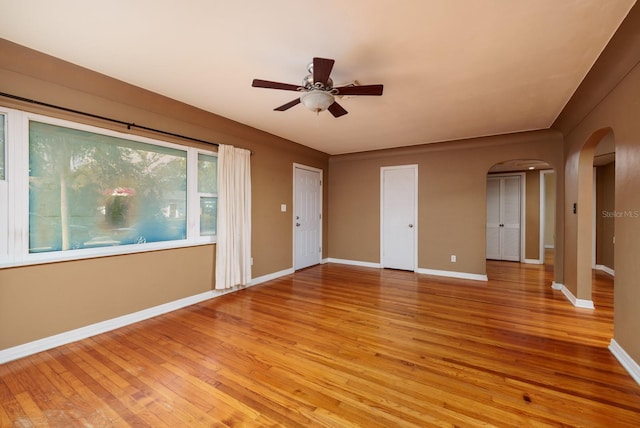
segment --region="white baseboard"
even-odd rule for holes
[[[574,304],[574,306],[578,308],[591,309],[595,309],[595,306],[592,300],[576,299]]]
[[[553,282],[551,287],[555,290],[560,290],[565,296],[574,306],[578,308],[591,309],[596,309],[592,300],[577,299],[572,293],[571,291],[567,289],[564,285]]]
[[[269,274],[254,278],[249,282],[248,286],[252,286],[256,285],[275,279],[294,273],[294,268],[289,268],[284,270],[283,270]]]
[[[0,351],[0,364],[60,346],[113,330],[160,315],[186,307],[197,303],[256,285],[294,272],[293,268],[252,279],[246,286],[236,287],[225,290],[214,290],[205,292],[122,316],[41,339],[6,349]]]
[[[381,268],[381,264],[379,263],[367,262],[351,260],[343,259],[332,258],[328,258],[326,262],[332,263],[343,264],[357,266],[375,268]]]
[[[562,290],[564,287],[564,285],[559,283],[556,283],[554,280],[552,283],[552,288],[555,290]]]
[[[416,271],[417,273],[429,275],[449,277],[453,278],[474,280],[481,281],[488,281],[487,275],[476,274],[461,272],[430,269],[422,268],[418,268]]]
[[[636,382],[640,385],[640,365],[638,365],[614,339],[611,339],[609,347],[610,352],[613,354],[620,363],[628,372]]]
[[[419,268],[414,272],[421,274],[450,277],[452,278],[476,280],[481,281],[488,281],[487,275],[483,275],[452,271],[437,270],[431,269]],[[381,264],[379,263],[366,262],[342,259],[330,258],[325,260],[330,263],[334,263],[350,265],[373,268],[382,268]]]
[[[555,244],[545,244],[544,247],[546,249],[553,249],[555,248],[554,245]]]
[[[615,272],[614,269],[612,269],[604,265],[600,265],[596,264],[594,268],[594,269],[602,271],[612,276],[615,276]]]
[[[543,260],[535,259],[524,259],[524,262],[522,263],[529,264],[533,264],[540,265],[544,263]]]

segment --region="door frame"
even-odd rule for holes
[[[525,263],[526,241],[526,172],[506,172],[508,173],[487,174],[487,179],[491,177],[520,176],[520,250],[519,263]],[[486,184],[485,187],[485,217],[486,215],[486,202],[487,198],[486,193]],[[485,249],[486,247],[486,216],[485,218]]]
[[[593,212],[592,221],[592,269],[597,269],[597,205],[597,170],[596,166],[593,166],[593,175],[592,190],[593,194],[592,201],[592,214]]]
[[[318,201],[320,214],[318,236],[318,241],[320,244],[320,264],[323,260],[322,256],[324,248],[322,236],[323,237],[323,190],[324,183],[323,176],[323,170],[315,167],[297,163],[293,163],[293,170],[292,168],[293,175],[292,179],[293,185],[292,209],[290,217],[292,230],[292,269],[295,270],[296,262],[295,264],[296,256],[296,228],[295,223],[296,201],[296,169],[302,169],[313,172],[319,173],[320,179],[320,184],[319,199]]]
[[[540,218],[539,222],[540,226],[540,234],[539,241],[540,245],[539,250],[539,264],[544,264],[545,260],[545,244],[546,218],[546,212],[547,208],[546,203],[546,199],[547,195],[546,188],[547,175],[555,174],[555,169],[545,169],[540,171],[539,189],[540,191]],[[554,185],[555,189],[555,195],[553,203],[556,204],[557,196],[557,174],[556,177],[556,181]],[[557,221],[557,214],[554,209],[554,228]],[[555,232],[554,234],[554,249],[555,247]],[[554,207],[558,205],[554,205]]]
[[[413,266],[413,270],[414,272],[418,270],[418,249],[419,245],[418,234],[419,219],[418,214],[418,177],[418,164],[410,164],[406,165],[386,166],[380,167],[380,266],[384,268],[384,183],[384,172],[388,170],[401,169],[413,169],[414,191],[414,210],[413,237],[414,243]]]

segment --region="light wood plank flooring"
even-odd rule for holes
[[[605,274],[595,274],[595,311],[573,308],[561,293],[551,289],[551,268],[507,262],[488,262],[489,282],[455,280],[404,272],[330,264],[313,267],[273,281],[114,331],[12,362],[0,366],[0,427],[94,427],[305,426],[341,427],[510,426],[566,426],[611,427],[640,426],[640,389],[607,349],[612,334],[612,279]]]

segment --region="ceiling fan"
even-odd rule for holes
[[[296,105],[301,103],[310,110],[318,113],[327,110],[336,118],[349,113],[335,101],[335,96],[358,96],[362,95],[377,96],[383,95],[383,84],[369,85],[358,85],[352,84],[339,87],[333,87],[333,82],[330,76],[334,63],[334,59],[318,58],[313,58],[313,62],[308,67],[309,74],[303,80],[301,85],[296,85],[256,79],[253,80],[252,87],[286,90],[302,92],[301,96],[273,110],[278,111],[284,111]]]

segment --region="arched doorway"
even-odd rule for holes
[[[513,159],[494,164],[487,172],[487,226],[486,241],[487,247],[486,256],[487,260],[508,260],[523,263],[548,264],[550,269],[554,269],[555,261],[555,234],[556,188],[555,172],[551,165],[543,160],[527,159]]]
[[[594,166],[606,168],[606,166],[615,160],[615,141],[612,129],[608,127],[597,130],[588,138],[579,154],[578,165],[578,199],[572,208],[577,216],[577,239],[576,259],[577,299],[591,304],[586,307],[593,307],[593,270],[598,264],[598,254],[603,262],[613,264],[613,236],[610,230],[598,232],[598,221],[604,221],[603,217],[610,215],[615,218],[615,212],[611,207],[611,203],[607,204],[598,200],[597,184]],[[596,240],[599,236],[601,240],[610,238],[612,241],[610,246],[601,241]],[[615,191],[615,184],[609,184],[609,191]],[[601,255],[596,251],[599,243]]]

